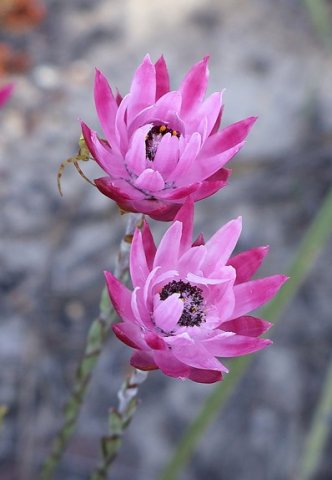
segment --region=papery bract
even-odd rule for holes
[[[82,122],[82,129],[85,141],[93,157],[108,175],[94,181],[100,191],[117,202],[123,210],[144,213],[158,220],[172,220],[189,194],[197,201],[213,194],[226,185],[230,171],[224,168],[225,164],[240,150],[248,133],[256,118],[251,117],[229,126],[219,131],[222,112],[222,92],[213,93],[204,101],[208,80],[208,57],[204,58],[192,67],[177,90],[170,91],[168,70],[163,56],[154,65],[147,55],[134,74],[129,94],[122,98],[119,94],[115,95],[103,74],[97,70],[95,81],[95,101],[97,113],[106,139],[102,140]]]
[[[186,378],[203,383],[212,383],[220,380],[227,369],[216,357],[233,357],[251,353],[266,347],[272,341],[258,337],[272,325],[266,321],[247,314],[272,298],[287,278],[283,274],[255,280],[250,280],[268,251],[267,247],[254,248],[230,258],[241,231],[241,218],[233,220],[222,227],[205,243],[202,236],[192,244],[193,214],[193,202],[189,198],[180,210],[175,220],[166,232],[156,249],[148,224],[144,223],[143,231],[136,230],[131,248],[130,269],[133,291],[124,286],[110,273],[106,271],[106,279],[111,300],[122,322],[114,325],[113,329],[118,338],[135,350],[130,363],[140,370],[160,369],[163,373],[172,377]]]
[[[14,86],[13,84],[8,84],[1,88],[0,89],[0,107],[2,107],[6,102],[10,96],[13,90]]]

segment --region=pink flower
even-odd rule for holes
[[[222,112],[222,92],[213,93],[204,101],[208,80],[208,56],[195,64],[186,75],[178,90],[170,91],[168,71],[163,56],[153,65],[148,54],[134,74],[129,94],[123,98],[118,94],[114,95],[106,79],[97,69],[94,90],[96,109],[106,140],[100,140],[95,132],[82,123],[82,129],[85,141],[93,157],[108,175],[96,180],[96,185],[100,191],[117,202],[123,210],[144,213],[158,220],[172,220],[190,193],[195,202],[213,194],[226,185],[230,171],[224,168],[225,164],[240,150],[248,133],[256,118],[251,117],[229,126],[219,131]]]
[[[257,270],[268,251],[267,247],[254,248],[230,258],[241,231],[241,218],[232,220],[221,228],[205,244],[201,235],[192,245],[193,213],[193,202],[188,199],[156,248],[147,222],[142,231],[136,230],[131,248],[130,267],[131,277],[134,288],[132,292],[123,285],[109,272],[105,272],[110,298],[122,322],[114,325],[113,329],[118,338],[136,350],[131,358],[131,365],[142,370],[159,369],[168,376],[204,383],[213,383],[222,379],[222,374],[229,370],[215,357],[233,357],[248,354],[264,348],[272,341],[258,337],[272,325],[266,321],[247,314],[270,300],[277,292],[287,278],[281,274],[255,280],[249,280]]]
[[[13,90],[14,86],[13,84],[7,84],[7,85],[1,88],[0,91],[0,107],[2,107],[6,102],[10,96]]]

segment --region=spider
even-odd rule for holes
[[[58,170],[57,177],[57,183],[59,192],[62,197],[63,195],[61,185],[61,179],[64,170],[67,165],[73,163],[81,177],[85,179],[89,183],[95,187],[95,183],[85,176],[78,163],[80,161],[88,161],[92,158],[84,140],[82,134],[79,141],[79,150],[77,155],[69,158],[63,161],[62,162]]]

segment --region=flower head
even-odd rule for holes
[[[2,107],[6,102],[10,96],[12,92],[14,87],[13,84],[8,84],[6,85],[0,89],[0,107]]]
[[[222,92],[213,93],[204,101],[208,80],[208,57],[203,58],[191,68],[177,90],[170,91],[168,71],[163,56],[153,65],[148,54],[134,74],[129,94],[122,98],[119,94],[114,95],[106,79],[100,71],[96,70],[95,89],[95,102],[98,115],[106,140],[100,140],[95,132],[82,123],[82,129],[85,141],[93,157],[108,175],[94,181],[100,191],[117,202],[123,210],[144,213],[158,220],[172,220],[190,193],[195,202],[211,195],[226,185],[230,171],[224,168],[225,164],[240,150],[248,133],[256,118],[251,117],[229,126],[219,131],[222,111]]]
[[[251,353],[266,347],[272,341],[258,337],[272,325],[266,321],[247,314],[273,297],[287,278],[281,274],[256,280],[250,280],[268,251],[267,247],[254,248],[230,258],[241,231],[241,219],[232,220],[221,228],[205,243],[201,236],[192,244],[193,214],[193,203],[189,198],[180,210],[175,220],[166,232],[157,249],[147,223],[142,231],[136,230],[133,240],[130,259],[130,272],[134,289],[131,291],[123,285],[110,273],[106,271],[106,279],[111,300],[123,322],[114,325],[113,329],[118,338],[135,350],[130,363],[140,370],[160,369],[163,373],[172,377],[186,378],[203,383],[212,383],[222,379],[222,374],[229,370],[215,357],[233,357]]]

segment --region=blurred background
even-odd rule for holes
[[[64,198],[59,197],[55,179],[61,161],[76,153],[80,133],[79,118],[98,130],[92,97],[95,66],[101,69],[121,92],[126,94],[134,71],[147,51],[155,61],[163,52],[170,68],[172,87],[176,88],[189,67],[207,53],[211,55],[209,93],[226,88],[223,126],[251,115],[260,116],[243,151],[232,162],[233,173],[229,187],[196,206],[196,229],[210,236],[222,223],[241,214],[245,219],[239,250],[269,243],[270,251],[261,274],[285,273],[309,224],[332,183],[332,44],[328,21],[332,21],[332,2],[293,0],[158,0],[0,0],[0,85],[15,81],[15,94],[1,111],[0,158],[0,284],[1,306],[0,337],[0,404],[9,407],[0,435],[0,480],[34,480],[62,420],[62,409],[70,391],[77,362],[83,353],[86,331],[97,313],[104,269],[113,269],[116,252],[126,222],[114,204],[78,176],[72,164],[65,169],[62,184]],[[206,432],[181,479],[264,480],[297,480],[305,436],[330,362],[332,341],[331,294],[332,277],[331,240],[321,253],[315,267],[276,328],[271,331],[275,345],[255,356],[253,366],[222,412]],[[178,381],[154,371],[141,389],[142,400],[115,465],[112,479],[156,480],[180,436],[214,387]],[[107,408],[116,403],[116,393],[128,368],[130,349],[109,336],[80,417],[78,428],[55,476],[57,480],[85,480],[99,459],[99,437],[107,433]],[[315,479],[332,479],[331,434]],[[89,177],[101,175],[91,163],[81,165]],[[318,16],[315,8],[324,3],[328,15]],[[158,236],[167,225],[152,225]]]

